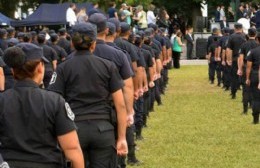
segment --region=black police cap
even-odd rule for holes
[[[18,47],[22,49],[25,54],[25,62],[30,61],[39,60],[43,60],[44,62],[49,63],[48,59],[45,57],[44,57],[43,53],[43,49],[40,47],[34,44],[30,43],[21,43],[15,46]]]
[[[235,23],[234,26],[236,29],[242,29],[243,27],[244,26],[240,23]]]
[[[11,47],[6,50],[5,51],[4,56],[4,60],[6,64],[10,67],[14,68],[18,68],[22,66],[27,62],[30,61],[34,61],[41,60],[45,62],[45,63],[49,63],[48,59],[44,57],[42,48],[34,44],[30,43],[21,43],[13,47]]]
[[[96,14],[91,15],[88,20],[89,22],[96,25],[97,27],[97,32],[99,33],[104,31],[107,27],[107,20],[106,16],[102,15],[104,14],[98,13],[94,13]]]
[[[125,22],[121,22],[120,25],[121,29],[121,33],[125,33],[131,30],[131,28],[129,24]]]
[[[109,30],[109,35],[111,35],[115,34],[116,30],[116,28],[115,24],[111,23],[112,22],[107,22],[107,26]]]
[[[120,22],[117,18],[109,18],[108,21],[109,22],[114,24],[116,28],[117,33],[120,29],[121,31]]]
[[[155,32],[157,29],[158,31],[158,26],[156,24],[150,23],[149,25],[148,23],[148,28],[153,28]]]
[[[8,33],[12,33],[16,30],[12,27],[10,27],[6,29]]]
[[[248,35],[251,36],[255,36],[257,34],[257,30],[255,28],[252,28],[248,29]]]
[[[0,29],[0,35],[4,35],[7,34],[7,33],[6,29]]]
[[[60,28],[58,32],[60,33],[64,33],[62,34],[66,33],[66,29],[64,28],[61,28],[61,30]]]
[[[19,38],[23,38],[25,34],[26,33],[20,32],[17,34],[18,39]]]
[[[83,34],[87,36],[93,40],[94,41],[96,40],[97,36],[97,31],[96,26],[92,24],[87,22],[88,23],[84,23],[76,24],[72,29],[73,33],[78,33]]]

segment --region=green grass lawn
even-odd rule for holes
[[[241,92],[238,92],[237,100],[231,100],[229,96],[230,92],[226,92],[214,85],[209,85],[207,74],[207,66],[184,66],[179,70],[172,70],[169,75],[170,79],[166,95],[162,97],[164,105],[156,108],[156,112],[150,113],[150,117],[148,123],[148,128],[143,129],[143,135],[145,139],[142,141],[138,141],[138,147],[141,149],[137,151],[138,159],[144,162],[141,168],[235,168],[260,168],[260,125],[255,126],[251,124],[252,120],[251,112],[246,116],[241,115],[242,109],[241,96]]]

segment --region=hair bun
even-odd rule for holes
[[[14,68],[19,68],[23,66],[25,62],[26,56],[25,58],[25,54],[24,52],[21,48],[17,47],[13,46],[15,47],[11,47],[5,50],[4,55],[4,61],[9,67]]]

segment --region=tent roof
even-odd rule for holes
[[[10,18],[6,16],[1,13],[0,14],[0,25],[10,25],[10,22],[13,20],[11,19]]]
[[[66,24],[66,12],[69,7],[70,3],[63,3],[61,4],[42,4],[38,7],[36,11],[30,15],[25,19],[20,21],[13,21],[12,20],[11,25],[15,27],[23,26],[27,26],[46,25],[57,25]],[[77,8],[83,8],[83,7],[89,10],[94,7],[89,3],[80,3],[75,5],[77,5]]]

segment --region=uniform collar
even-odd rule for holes
[[[39,88],[39,85],[32,80],[30,79],[24,79],[26,80],[18,81],[16,82],[15,87],[30,87]]]
[[[85,50],[78,50],[80,51],[75,51],[73,55],[77,56],[81,56],[84,55],[82,56],[91,55],[93,54],[89,52],[91,51]]]
[[[106,44],[104,40],[98,39],[96,41],[97,44]]]
[[[112,46],[116,46],[116,44],[112,42],[106,42],[107,45]]]

